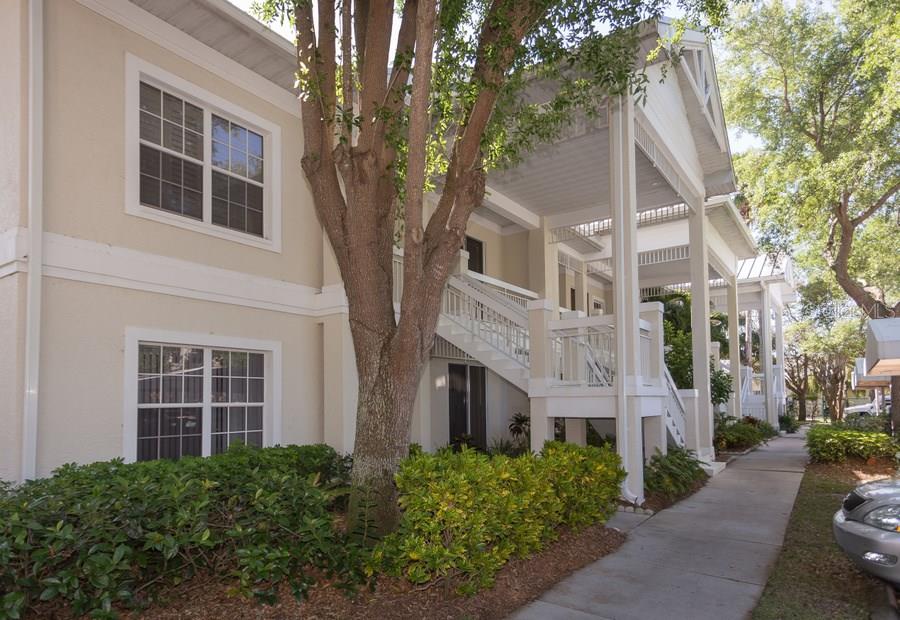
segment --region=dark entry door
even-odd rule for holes
[[[469,408],[470,430],[473,445],[482,450],[487,450],[486,417],[486,369],[481,366],[469,366]]]
[[[465,240],[465,249],[469,254],[468,269],[477,273],[484,274],[484,246],[482,241],[467,236]]]
[[[462,364],[449,364],[449,438],[451,444],[458,444],[463,436],[468,434],[468,397],[467,366]]]

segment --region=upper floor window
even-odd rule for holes
[[[280,150],[280,132],[277,127],[238,107],[136,58],[128,56],[129,77],[137,91],[131,100],[128,132],[130,147],[138,150],[128,167],[133,189],[126,210],[130,213],[280,252],[280,179],[277,173]]]

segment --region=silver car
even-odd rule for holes
[[[843,499],[842,508],[833,516],[833,531],[837,544],[862,570],[896,585],[900,585],[900,513],[900,479],[889,479],[870,483],[857,487]]]

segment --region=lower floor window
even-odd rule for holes
[[[264,353],[182,345],[140,343],[138,357],[137,460],[176,459],[186,456],[205,456],[225,452],[231,444],[238,443],[259,447],[263,446],[263,432],[265,403],[265,358]]]

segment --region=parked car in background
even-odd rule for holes
[[[841,508],[833,516],[833,534],[838,545],[860,569],[900,587],[900,500],[900,479],[888,479],[870,483],[857,487],[844,498]]]

